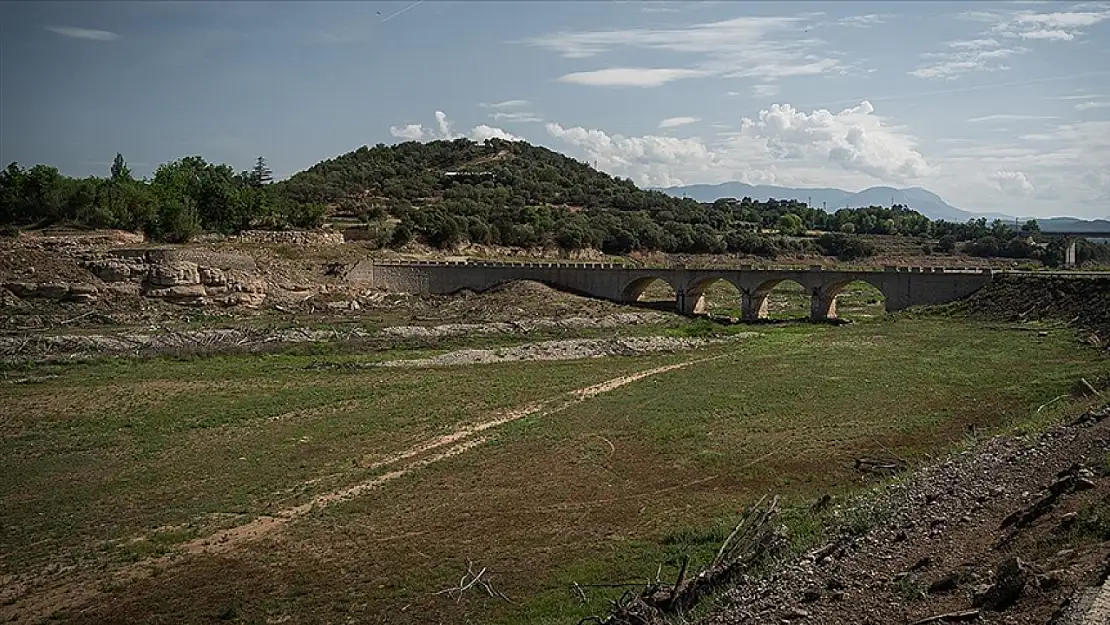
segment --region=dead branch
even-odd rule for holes
[[[489,597],[501,599],[511,604],[516,604],[504,594],[495,588],[486,575],[489,570],[485,567],[475,573],[473,562],[468,558],[466,571],[461,578],[457,586],[448,588],[432,594],[437,595],[446,595],[455,599],[458,604],[466,592],[477,586],[486,592]]]
[[[673,586],[660,582],[658,572],[655,581],[649,581],[638,594],[628,590],[612,603],[611,615],[607,618],[589,617],[579,623],[593,622],[602,625],[654,625],[665,622],[667,616],[687,611],[714,588],[728,581],[779,550],[785,545],[785,537],[778,532],[774,522],[777,517],[779,498],[775,495],[765,506],[766,496],[744,510],[740,520],[719,548],[716,556],[711,563],[693,576],[687,576],[688,559],[684,559]]]
[[[928,625],[933,623],[960,622],[969,621],[978,619],[980,612],[979,608],[970,610],[941,614],[929,617],[914,622],[910,625]]]
[[[1039,413],[1045,408],[1062,399],[1066,398],[1070,396],[1069,394],[1065,394],[1056,397],[1042,405],[1037,408],[1036,413]]]

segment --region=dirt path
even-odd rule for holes
[[[37,622],[62,610],[77,607],[90,602],[102,593],[101,588],[143,579],[177,563],[183,556],[222,553],[238,548],[245,544],[277,533],[290,523],[312,511],[355,498],[419,469],[458,455],[479,446],[488,439],[478,434],[529,416],[547,416],[643,379],[724,357],[726,353],[648,369],[564,393],[555,397],[494,414],[488,419],[474,424],[462,425],[449,434],[433,437],[375,462],[370,469],[391,467],[412,459],[417,459],[390,471],[353,485],[318,495],[308,502],[287,508],[272,515],[260,516],[247,523],[181,544],[175,552],[129,565],[108,574],[76,573],[69,579],[36,584],[33,580],[21,584],[6,580],[0,592],[0,622]]]

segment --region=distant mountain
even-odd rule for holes
[[[1015,221],[1016,217],[997,213],[974,213],[951,206],[936,194],[919,187],[901,189],[884,186],[872,187],[855,193],[833,188],[796,188],[762,185],[751,185],[739,182],[727,182],[714,185],[702,184],[658,189],[663,192],[676,197],[688,197],[701,202],[712,202],[722,197],[747,198],[762,201],[770,199],[803,201],[813,207],[823,207],[830,212],[845,207],[887,206],[899,204],[913,208],[931,219],[961,222],[982,217],[992,221],[996,219],[1011,222]],[[1069,217],[1037,219],[1043,231],[1110,231],[1110,222],[1103,220],[1088,221]]]

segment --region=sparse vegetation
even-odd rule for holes
[[[1096,350],[1078,351],[1068,333],[1040,337],[981,322],[897,318],[845,327],[769,325],[758,339],[686,353],[597,360],[380,371],[305,369],[321,356],[228,356],[20,368],[19,375],[52,374],[38,383],[0,386],[5,407],[3,452],[10,468],[1,479],[6,572],[30,575],[61,556],[88,563],[82,576],[175,551],[191,540],[386,474],[374,464],[417,443],[506,410],[559,396],[566,391],[663,365],[717,357],[621,387],[547,416],[541,412],[483,432],[480,448],[430,464],[348,501],[322,506],[285,527],[281,551],[246,541],[216,570],[206,558],[184,559],[155,577],[128,586],[128,603],[94,601],[80,619],[209,618],[236,604],[234,618],[263,620],[342,604],[364,618],[388,613],[395,622],[459,621],[556,623],[599,612],[621,589],[589,587],[584,604],[571,584],[600,584],[662,575],[670,580],[687,554],[695,565],[709,558],[740,507],[771,491],[799,504],[855,484],[852,458],[886,448],[910,459],[946,446],[971,424],[988,428],[1012,423],[1106,365]],[[456,585],[468,558],[477,560],[512,603],[475,593],[456,601],[434,593]],[[821,525],[801,511],[787,515],[794,548],[810,547],[822,537]],[[691,336],[716,331],[702,320],[679,330]],[[876,520],[860,514],[849,521],[862,532]],[[351,354],[326,357],[353,363],[367,357]],[[111,383],[111,395],[93,391]]]

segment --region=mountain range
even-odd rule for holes
[[[998,219],[1008,222],[1024,222],[1026,219],[995,213],[974,213],[957,208],[949,204],[936,194],[920,187],[898,188],[883,186],[872,187],[855,193],[835,188],[794,188],[764,185],[751,185],[739,182],[726,182],[713,185],[700,184],[656,189],[674,197],[688,197],[701,202],[712,202],[721,198],[741,198],[746,197],[762,201],[772,198],[783,200],[792,199],[831,211],[846,207],[889,206],[896,204],[907,206],[934,220],[943,220],[953,222],[964,222],[982,217],[990,221]],[[1070,217],[1036,218],[1042,231],[1074,231],[1103,232],[1110,231],[1110,219],[1086,220]]]

